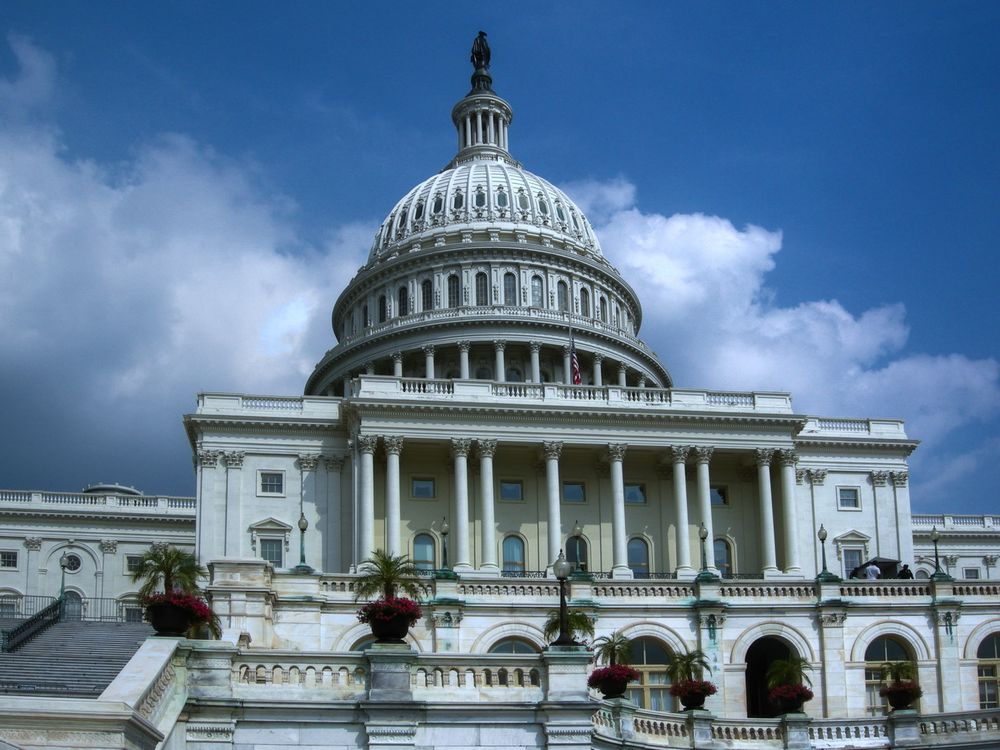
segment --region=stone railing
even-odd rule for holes
[[[861,719],[813,719],[808,726],[809,739],[814,748],[839,747],[885,747],[888,734],[888,726],[885,717],[873,717]]]
[[[940,531],[950,530],[967,531],[986,529],[994,530],[1000,534],[1000,516],[988,515],[914,514],[911,519],[912,527],[929,533],[931,529],[935,527]]]
[[[813,599],[816,595],[816,587],[812,581],[794,582],[743,581],[734,583],[724,582],[720,587],[720,595],[727,599],[748,598],[785,599]]]
[[[340,399],[320,396],[285,397],[224,393],[200,393],[197,400],[197,414],[202,415],[239,413],[264,417],[291,417],[335,420],[339,418],[340,410]]]
[[[858,438],[907,440],[903,421],[887,419],[864,419],[809,417],[799,434],[800,438],[831,436],[838,436]]]
[[[458,595],[469,597],[500,597],[504,598],[519,597],[559,596],[559,586],[557,581],[553,579],[499,579],[495,580],[460,580],[457,586]]]
[[[694,596],[694,589],[693,584],[689,583],[648,580],[627,580],[625,581],[596,581],[592,587],[594,596],[618,599],[625,598],[638,598],[654,597],[660,599],[684,599]]]
[[[953,744],[957,741],[993,738],[996,744],[991,744],[990,748],[1000,746],[1000,710],[989,710],[920,716],[918,723],[919,731],[924,744]]]
[[[543,677],[544,668],[539,657],[523,655],[489,655],[489,666],[484,666],[481,655],[452,656],[440,654],[418,656],[411,668],[411,683],[415,697],[421,696],[428,700],[434,700],[433,693],[450,690],[472,690],[485,691],[492,695],[491,699],[528,700],[541,699],[544,693]],[[512,696],[511,691],[522,693],[526,691],[527,695]]]
[[[276,688],[314,689],[335,693],[337,698],[363,695],[367,688],[368,673],[366,660],[362,654],[307,654],[270,651],[259,655],[243,654],[236,657],[233,663],[231,679],[234,686],[257,688],[264,686]]]
[[[840,585],[840,593],[842,597],[850,599],[871,597],[884,598],[904,597],[905,598],[930,597],[932,592],[930,583],[924,581],[893,579],[865,581],[843,581]]]
[[[0,506],[9,504],[18,508],[36,509],[60,507],[75,511],[92,512],[102,512],[151,513],[194,517],[196,502],[195,498],[164,496],[139,496],[119,494],[99,494],[32,491],[0,490]]]
[[[781,719],[722,719],[714,718],[711,725],[711,734],[713,739],[727,745],[744,745],[751,742],[754,747],[782,747],[784,738],[783,723]]]

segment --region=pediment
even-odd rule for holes
[[[845,544],[867,544],[871,539],[871,537],[856,529],[852,529],[836,537],[832,540],[834,544],[840,545]]]
[[[287,533],[292,530],[292,526],[272,517],[253,523],[248,527],[251,532],[276,532]]]

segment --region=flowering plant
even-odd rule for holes
[[[367,603],[358,610],[357,616],[360,623],[370,623],[374,621],[390,621],[399,616],[406,616],[409,626],[414,625],[422,615],[421,607],[416,601],[403,597],[398,598],[383,598]]]
[[[811,700],[814,696],[814,692],[803,684],[783,684],[775,687],[770,690],[768,696],[770,701],[774,703],[782,702],[795,703],[799,703]]]
[[[686,679],[677,682],[671,685],[670,690],[671,695],[675,697],[679,697],[687,695],[700,695],[704,697],[710,696],[717,693],[717,687],[711,681],[692,679]]]
[[[879,691],[880,696],[884,697],[893,694],[906,693],[914,700],[922,696],[923,692],[921,687],[914,680],[902,680],[881,687]]]
[[[142,597],[141,602],[146,607],[153,605],[169,604],[186,610],[194,623],[210,622],[214,614],[208,604],[201,598],[192,594],[176,591],[168,593],[155,593]]]
[[[597,688],[603,683],[607,681],[622,681],[629,682],[638,680],[640,676],[639,672],[634,668],[624,665],[617,664],[611,666],[595,669],[588,678],[587,686],[591,688]]]

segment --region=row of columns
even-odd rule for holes
[[[761,559],[763,574],[777,573],[774,520],[772,511],[771,464],[776,455],[780,463],[785,560],[787,573],[801,573],[795,521],[795,465],[797,457],[793,450],[760,449],[754,451],[757,470],[759,503]],[[686,467],[689,456],[694,455],[696,469],[695,486],[698,511],[707,532],[707,540],[714,540],[709,464],[714,451],[712,446],[669,446],[677,520],[677,572],[682,575],[694,573],[690,549]],[[468,462],[473,440],[466,438],[451,438],[451,452],[454,460],[455,502],[453,513],[455,536],[453,568],[459,572],[472,570],[468,482]],[[623,443],[612,443],[607,445],[612,495],[612,575],[617,578],[631,578],[632,573],[628,565],[623,462],[628,445]],[[481,570],[498,571],[494,501],[493,462],[497,445],[496,439],[476,440],[481,478],[482,559]],[[362,434],[357,440],[360,453],[359,514],[359,559],[367,558],[374,550],[374,458],[379,436]],[[561,511],[562,498],[559,466],[563,442],[545,440],[542,444],[546,479],[548,568],[557,557],[563,546]],[[386,528],[388,553],[402,555],[399,461],[403,443],[402,436],[384,436],[383,441],[387,454],[386,485]],[[713,543],[705,545],[705,567],[717,574]]]
[[[505,150],[508,150],[508,124],[500,113],[487,110],[476,110],[465,115],[462,127],[459,131],[459,149],[471,147],[475,145],[495,145]]]

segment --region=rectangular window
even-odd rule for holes
[[[259,539],[260,547],[261,557],[272,564],[276,568],[282,567],[283,561],[283,543],[281,539]]]
[[[259,481],[259,495],[284,496],[284,472],[278,471],[258,471]]]
[[[580,482],[563,482],[563,502],[568,503],[585,503],[585,485]]]
[[[499,495],[501,501],[514,502],[518,502],[523,501],[523,483],[519,480],[501,480],[499,486],[500,490]]]
[[[837,487],[838,497],[838,508],[844,510],[856,510],[860,509],[860,492],[859,488],[853,487]]]
[[[624,492],[625,496],[625,503],[632,504],[646,504],[646,489],[644,484],[626,484]]]
[[[978,667],[980,709],[995,709],[1000,707],[1000,702],[998,698],[1000,683],[997,676],[997,669],[996,665],[984,665]]]
[[[411,482],[411,497],[417,499],[432,499],[436,497],[435,486],[435,480],[432,478],[413,478]]]
[[[142,557],[141,555],[126,555],[125,559],[126,567],[126,573],[131,574],[138,570],[141,563]]]
[[[963,568],[963,579],[980,579],[980,568]]]
[[[140,607],[134,606],[126,606],[124,609],[125,622],[130,623],[139,623],[143,622],[143,611]]]
[[[863,554],[863,550],[855,548],[847,548],[842,550],[843,566],[844,564],[843,578],[848,579],[852,571],[861,566]]]
[[[712,505],[725,506],[729,505],[728,492],[728,488],[724,486],[716,486],[710,488],[710,501]]]
[[[17,568],[18,562],[18,555],[17,551],[0,551],[0,568]]]

